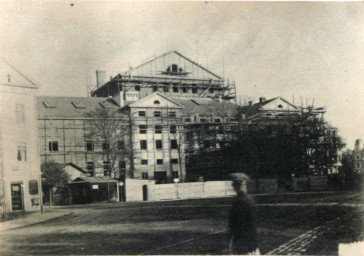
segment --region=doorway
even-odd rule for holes
[[[16,183],[18,184],[11,184],[11,193],[12,209],[13,211],[18,210],[24,210],[23,205],[23,197],[22,184],[20,183]]]

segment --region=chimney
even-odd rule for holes
[[[363,142],[359,139],[358,138],[355,142],[355,151],[360,151],[361,149],[361,142]]]
[[[266,102],[266,98],[264,97],[260,97],[259,100],[260,103],[264,102],[265,100]]]
[[[248,103],[250,107],[251,106],[253,105],[253,101],[250,100]]]
[[[96,70],[96,76],[97,84],[97,88],[98,88],[106,83],[106,71],[104,71]]]

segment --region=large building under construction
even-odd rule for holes
[[[220,76],[212,72],[195,62],[175,51],[171,51],[155,58],[135,68],[129,70],[106,81],[106,72],[97,71],[97,87],[91,94],[91,98],[57,97],[39,97],[38,102],[40,145],[41,157],[43,161],[53,160],[64,164],[72,162],[93,175],[102,176],[107,173],[108,161],[105,156],[107,151],[102,148],[103,142],[96,143],[92,142],[94,146],[90,147],[90,138],[86,137],[82,127],[88,122],[84,115],[95,108],[108,109],[105,102],[119,108],[124,123],[130,123],[129,135],[128,142],[129,158],[118,159],[122,170],[118,172],[130,178],[153,179],[160,183],[186,180],[186,160],[189,156],[202,150],[206,151],[218,148],[228,139],[228,135],[231,128],[230,124],[236,123],[235,87],[234,83],[229,83]],[[76,121],[81,123],[78,125],[68,125]]]
[[[135,91],[138,98],[142,98],[154,92],[161,92],[172,97],[201,98],[207,98],[218,99],[230,102],[235,102],[236,98],[235,83],[231,83],[197,63],[188,58],[176,51],[171,51],[152,59],[140,65],[110,79],[110,81],[105,81],[106,76],[104,71],[97,71],[97,88],[90,95],[97,97],[103,97],[114,96],[119,92],[123,93],[125,99],[127,91]]]

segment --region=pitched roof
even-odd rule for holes
[[[124,72],[125,76],[130,74],[134,75],[139,74],[138,71],[143,73],[139,75],[156,75],[159,71],[159,75],[163,75],[163,71],[161,74],[160,72],[165,70],[168,66],[172,64],[177,64],[173,62],[177,59],[181,59],[185,66],[187,65],[191,70],[188,72],[184,72],[186,75],[192,72],[192,69],[200,70],[200,75],[204,73],[209,76],[209,80],[211,78],[220,80],[223,78],[204,67],[198,63],[194,61],[180,53],[174,50],[172,50],[151,59],[141,64],[136,67]],[[162,59],[161,63],[158,62]],[[165,58],[171,58],[166,60]],[[162,68],[164,70],[158,70]],[[192,74],[193,76],[197,74]],[[148,68],[143,68],[146,67]]]
[[[59,97],[45,96],[37,97],[37,102],[38,118],[81,118],[85,117],[85,114],[98,108],[103,108],[117,111],[121,108],[114,100],[110,98],[92,97]]]
[[[237,105],[231,103],[225,102],[220,102],[216,100],[207,98],[171,98],[175,101],[184,106],[183,112],[188,115],[198,114],[201,116],[218,116],[235,115],[237,112]]]
[[[17,87],[23,87],[35,89],[39,88],[39,85],[38,85],[31,79],[11,64],[6,60],[4,58],[0,57],[0,85],[12,86]]]

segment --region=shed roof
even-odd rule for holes
[[[79,177],[72,181],[70,184],[75,183],[88,183],[92,184],[107,183],[117,183],[118,181],[107,176],[103,176],[105,177]]]

